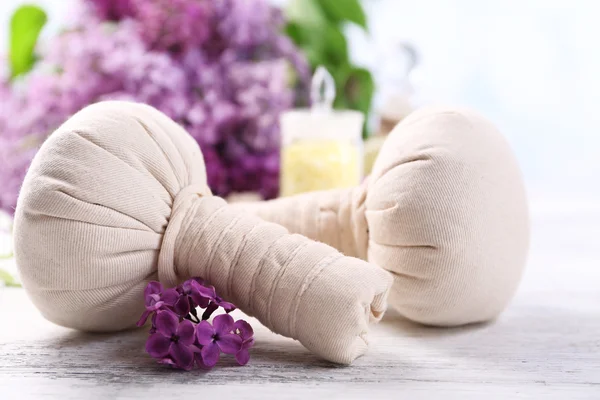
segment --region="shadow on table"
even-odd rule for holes
[[[115,333],[89,333],[73,331],[53,341],[49,346],[59,351],[77,352],[80,356],[87,353],[90,358],[97,359],[89,362],[105,362],[118,365],[141,366],[156,366],[156,364],[145,351],[145,343],[148,336],[147,329],[134,329]],[[251,362],[254,366],[261,365],[286,365],[293,368],[300,366],[306,369],[323,368],[338,368],[339,366],[320,359],[302,346],[299,342],[279,336],[273,336],[273,341],[258,338],[255,345],[251,351]],[[228,355],[222,355],[218,367],[238,367],[233,357]],[[158,365],[157,368],[165,368]]]
[[[493,321],[476,323],[455,327],[439,327],[420,324],[412,321],[404,317],[394,310],[388,310],[379,325],[386,327],[387,330],[396,332],[402,336],[411,337],[417,336],[420,337],[438,337],[463,335],[466,333],[482,329],[494,323]]]
[[[399,337],[402,345],[411,346],[417,345],[421,349],[427,349],[431,354],[457,362],[461,360],[480,361],[488,367],[518,372],[527,369],[527,365],[536,365],[540,370],[555,368],[570,359],[577,360],[582,367],[600,351],[600,345],[590,332],[597,332],[600,327],[600,320],[597,313],[590,310],[573,310],[549,307],[539,304],[530,304],[510,308],[495,321],[452,328],[441,328],[420,325],[410,321],[393,311],[386,315],[381,323],[380,334]]]

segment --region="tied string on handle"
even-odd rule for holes
[[[189,209],[195,200],[201,197],[213,195],[207,185],[197,185],[189,185],[182,189],[176,196],[173,202],[171,217],[163,238],[158,264],[158,271],[160,281],[169,286],[175,286],[180,283],[174,262],[175,256],[175,241]]]

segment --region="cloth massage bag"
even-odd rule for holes
[[[514,294],[525,266],[529,237],[527,202],[521,174],[514,156],[505,138],[483,117],[470,110],[435,107],[415,111],[396,127],[387,138],[375,163],[371,176],[360,187],[304,194],[270,201],[235,205],[235,207],[286,227],[290,230],[329,244],[346,254],[368,260],[392,272],[395,281],[388,302],[407,318],[427,325],[452,326],[490,320],[499,315]]]
[[[143,291],[148,281],[157,279],[169,287],[191,277],[202,277],[215,286],[218,293],[277,333],[297,339],[306,347],[327,360],[347,364],[366,351],[368,344],[368,323],[382,318],[392,276],[382,269],[359,259],[345,256],[328,246],[288,232],[285,228],[232,209],[220,198],[212,196],[207,186],[203,157],[197,143],[171,119],[149,106],[125,102],[103,102],[88,107],[76,114],[48,138],[34,159],[23,184],[15,216],[15,256],[25,288],[32,300],[46,318],[60,325],[86,331],[116,331],[133,327],[143,311]]]

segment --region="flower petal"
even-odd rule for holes
[[[239,331],[241,337],[245,340],[251,338],[254,334],[253,329],[251,326],[247,321],[243,320],[237,320],[234,324],[234,329]]]
[[[194,343],[195,335],[195,328],[191,321],[187,320],[183,320],[179,325],[177,329],[177,336],[179,336],[179,342],[184,344],[188,346]]]
[[[250,358],[250,356],[248,350],[244,349],[243,349],[236,353],[235,358],[238,363],[238,364],[242,366],[247,364]]]
[[[147,298],[154,294],[158,294],[162,292],[163,288],[162,284],[156,281],[152,281],[147,284],[147,285],[144,291],[144,297]]]
[[[210,369],[211,367],[205,364],[205,363],[202,357],[201,353],[195,353],[195,360],[199,368],[206,369]]]
[[[195,291],[196,291],[202,296],[207,298],[212,299],[216,297],[216,293],[214,287],[210,286],[210,287],[205,286],[196,281],[193,281],[192,285]]]
[[[215,331],[212,325],[207,321],[201,321],[196,327],[196,336],[198,343],[204,346],[213,343],[213,338]]]
[[[155,325],[158,331],[165,336],[168,337],[176,333],[177,328],[179,323],[179,319],[173,312],[166,310],[162,311],[159,311],[156,316]]]
[[[142,315],[136,324],[136,326],[140,327],[146,324],[147,320],[151,313],[150,311],[146,310]]]
[[[154,358],[162,358],[166,356],[169,352],[171,342],[170,338],[168,338],[159,333],[156,333],[149,336],[146,343],[146,351]]]
[[[238,335],[234,334],[224,334],[219,337],[217,343],[220,349],[223,353],[230,354],[236,354],[241,349],[242,345],[242,339]]]
[[[188,346],[195,354],[199,354],[201,351],[201,346],[199,347],[195,344],[193,344]]]
[[[157,329],[156,328],[156,318],[157,314],[155,313],[152,314],[151,323],[152,327],[151,328],[149,331],[149,334],[153,334],[156,333]]]
[[[193,362],[194,357],[193,355],[193,351],[183,344],[179,342],[177,343],[172,343],[170,347],[169,353],[173,360],[174,360],[178,367],[187,370],[191,369]]]
[[[165,304],[170,305],[168,306],[173,306],[178,299],[180,295],[175,289],[171,288],[172,289],[165,289],[161,295],[161,300],[165,302]]]
[[[161,296],[158,294],[150,294],[150,295],[146,297],[146,305],[147,307],[152,306],[156,303],[160,301]]]
[[[250,339],[245,339],[242,343],[242,349],[249,349],[254,346],[255,342],[255,339],[253,338],[248,338]]]
[[[236,308],[236,306],[232,303],[225,301],[221,298],[217,298],[215,301],[217,302],[220,307],[221,307],[228,313],[235,310]]]
[[[150,311],[155,311],[159,310],[163,307],[164,303],[163,301],[159,301],[153,304],[154,305],[147,306],[147,310]]]
[[[189,314],[190,310],[190,306],[189,302],[188,297],[187,295],[181,295],[174,305],[174,310],[179,316],[184,317]]]
[[[198,292],[194,292],[190,294],[190,295],[195,305],[201,308],[206,308],[210,302],[210,298],[206,297],[202,295]]]
[[[201,351],[202,359],[204,364],[208,367],[213,367],[218,362],[220,353],[217,344],[213,342],[203,347]]]
[[[229,333],[233,330],[234,321],[232,317],[228,314],[223,314],[216,316],[213,320],[213,324],[215,332],[219,335]]]
[[[189,279],[182,284],[181,287],[182,292],[189,295],[194,290],[193,285],[193,283],[198,283],[193,280],[194,279]]]

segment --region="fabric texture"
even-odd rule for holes
[[[529,242],[529,222],[525,189],[517,162],[506,140],[487,120],[471,110],[439,107],[430,107],[414,112],[396,127],[386,140],[376,161],[371,175],[363,185],[357,188],[304,194],[260,203],[236,204],[235,209],[253,213],[268,221],[274,221],[296,232],[333,246],[346,254],[360,257],[381,266],[393,273],[395,279],[389,304],[410,319],[427,325],[452,326],[490,320],[498,316],[507,305],[516,290],[525,266]]]
[[[331,247],[288,232],[285,228],[233,209],[223,200],[209,193],[201,150],[184,130],[162,113],[148,106],[124,102],[103,102],[88,107],[76,114],[48,138],[34,160],[23,184],[15,216],[15,256],[26,291],[45,317],[60,325],[87,331],[114,331],[133,327],[143,310],[143,291],[148,281],[158,279],[170,287],[190,277],[202,277],[214,285],[219,293],[277,333],[297,339],[309,349],[327,360],[348,364],[368,348],[368,323],[381,319],[392,279],[390,274],[362,260],[345,256]]]

